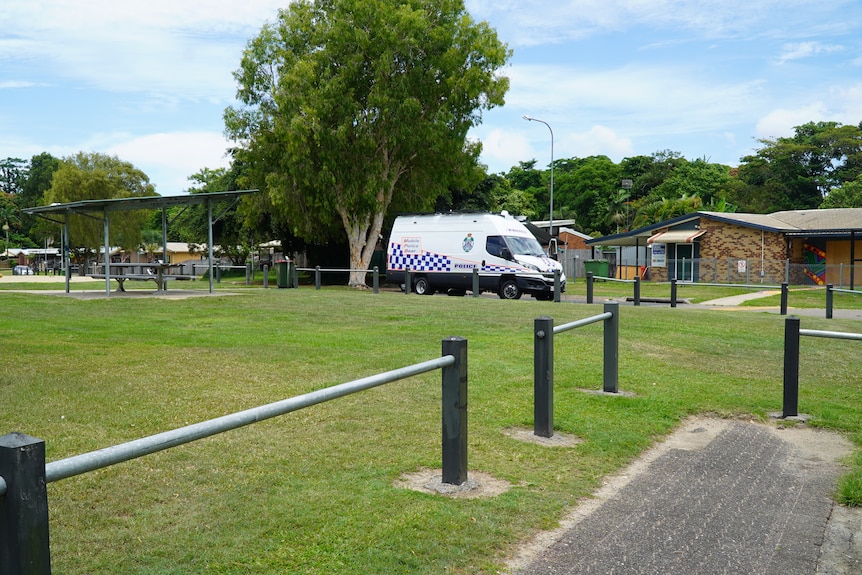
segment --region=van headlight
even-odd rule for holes
[[[541,272],[541,270],[537,265],[530,263],[525,262],[521,264],[523,265],[523,266],[529,269],[537,272]]]

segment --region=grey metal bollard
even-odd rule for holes
[[[6,493],[0,496],[0,573],[22,575],[51,575],[50,558],[48,504],[45,471],[45,442],[18,432],[0,437],[0,474],[6,485]]]
[[[561,275],[559,269],[554,269],[554,302],[559,303],[561,300],[561,291],[562,287],[561,282]]]
[[[604,308],[605,313],[611,313],[611,317],[605,320],[603,328],[604,336],[604,348],[603,391],[609,393],[618,393],[618,381],[619,369],[618,365],[619,355],[619,306],[618,302],[606,302]]]
[[[674,279],[670,281],[671,287],[670,304],[671,308],[677,308],[677,281],[678,280]]]
[[[554,347],[554,319],[544,316],[534,319],[534,435],[549,438],[553,436],[553,403]]]
[[[472,287],[473,297],[475,298],[479,297],[480,293],[479,282],[479,271],[478,267],[474,267],[472,274]]]
[[[268,288],[268,284],[269,266],[264,264],[263,269],[263,288],[266,289]]]
[[[320,267],[319,265],[315,267],[315,289],[320,291],[321,287],[321,272]]]
[[[374,295],[379,293],[379,271],[378,266],[374,266],[373,271],[373,277],[372,281],[373,291]]]
[[[467,340],[460,337],[450,337],[442,340],[442,356],[452,355],[455,359],[455,364],[442,368],[442,483],[460,485],[467,481],[467,394],[468,385],[467,376]]]
[[[782,283],[781,286],[780,312],[780,315],[787,315],[788,309],[788,299],[789,289],[787,283]]]
[[[798,416],[799,359],[800,347],[800,321],[799,317],[789,316],[785,321],[784,369],[783,384],[783,405],[782,418]]]
[[[593,290],[594,276],[593,272],[586,272],[586,292],[587,304],[593,304]]]
[[[833,319],[833,302],[834,294],[833,290],[834,286],[831,284],[826,285],[826,300],[825,319]]]
[[[252,282],[251,280],[252,276],[252,264],[248,263],[245,270],[246,274],[246,286],[250,286]]]
[[[636,276],[634,280],[634,297],[633,295],[634,306],[640,306],[641,302],[641,282],[640,277]]]
[[[412,290],[413,279],[413,275],[411,270],[408,266],[405,270],[405,281],[404,288],[405,294],[411,294]]]

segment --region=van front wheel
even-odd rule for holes
[[[414,290],[416,294],[421,295],[433,295],[434,291],[426,277],[420,277],[415,280],[414,286]]]
[[[509,279],[502,282],[499,289],[498,294],[501,299],[518,299],[521,297],[522,293],[516,281]]]

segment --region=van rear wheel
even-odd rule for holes
[[[498,294],[501,299],[512,299],[510,300],[520,299],[522,292],[516,281],[511,279],[507,279],[502,282],[499,289]]]
[[[426,277],[420,277],[415,280],[414,286],[414,290],[416,294],[421,295],[433,295],[434,291]]]

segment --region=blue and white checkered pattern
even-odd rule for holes
[[[409,267],[411,271],[448,272],[452,270],[452,261],[445,256],[429,252],[423,252],[420,254],[404,254],[401,245],[393,242],[391,248],[388,265],[389,269],[398,270],[403,270]]]
[[[496,273],[516,273],[526,271],[522,268],[516,268],[508,266],[494,265],[485,265],[482,269],[483,272]]]

